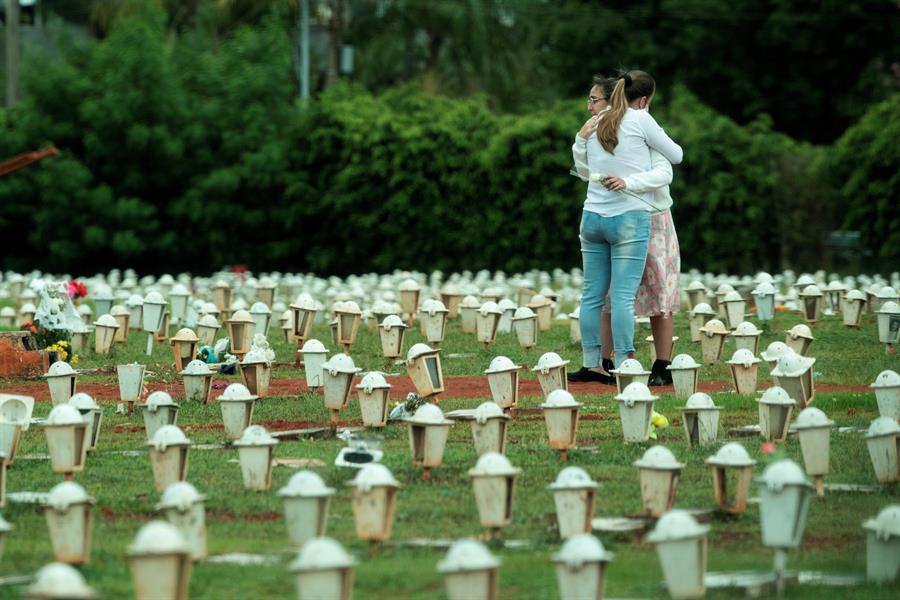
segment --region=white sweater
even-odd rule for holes
[[[651,159],[651,149],[658,151],[671,164],[678,164],[682,158],[682,150],[662,129],[647,111],[628,108],[619,127],[618,136],[619,140],[614,154],[607,152],[601,145],[594,134],[587,141],[577,135],[573,150],[577,171],[582,179],[587,179],[589,183],[584,209],[606,217],[610,217],[637,210],[649,211],[662,208],[663,202],[658,204],[654,193],[649,192],[660,180],[664,186],[671,182],[671,165],[668,176],[657,172],[647,178],[645,174],[655,169]],[[609,191],[600,183],[592,179],[591,174],[599,176],[615,175],[626,180],[626,193]],[[672,204],[669,196],[668,205]]]
[[[662,212],[670,208],[673,202],[670,192],[669,186],[673,178],[673,170],[670,162],[658,151],[650,149],[651,166],[650,170],[624,177],[626,191],[639,194],[647,192],[651,194],[649,203],[655,211]],[[575,165],[575,169],[580,179],[586,182],[590,181],[590,171],[587,161],[587,140],[577,135],[572,148]]]

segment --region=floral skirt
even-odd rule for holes
[[[680,250],[677,236],[670,209],[659,213],[652,213],[650,221],[650,237],[646,262],[642,280],[637,291],[634,310],[636,316],[646,317],[673,314],[680,309]],[[610,304],[607,298],[603,308],[604,312],[610,312]]]

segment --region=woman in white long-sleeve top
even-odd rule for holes
[[[580,233],[584,270],[584,285],[580,315],[583,357],[583,368],[569,377],[573,381],[607,381],[606,370],[600,363],[603,354],[600,335],[600,315],[608,291],[611,305],[611,324],[616,366],[633,354],[633,323],[635,294],[643,276],[650,234],[651,212],[660,212],[656,193],[651,191],[654,176],[647,176],[656,166],[671,182],[671,165],[681,162],[682,151],[643,108],[649,104],[656,86],[651,77],[642,71],[632,71],[617,79],[611,93],[604,92],[603,85],[593,85],[589,107],[593,115],[579,132],[572,150],[579,174],[589,180]],[[609,107],[604,111],[602,101],[608,98]],[[630,178],[632,189],[625,191]],[[660,157],[650,155],[654,150]]]

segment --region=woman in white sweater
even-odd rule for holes
[[[639,281],[648,279],[644,266],[651,235],[651,214],[667,214],[671,201],[666,188],[672,177],[671,164],[681,162],[681,148],[670,139],[644,108],[648,107],[655,88],[652,77],[640,71],[632,71],[617,80],[595,80],[588,107],[593,115],[579,132],[572,150],[579,175],[590,182],[582,220],[581,239],[585,278],[581,309],[583,368],[569,377],[573,381],[609,381],[607,370],[612,364],[601,364],[601,357],[611,356],[614,344],[616,366],[633,354],[633,320],[635,295]],[[608,290],[610,294],[612,336],[608,336],[609,326],[605,327],[602,345],[600,335],[600,313]],[[662,333],[656,339],[666,339]]]

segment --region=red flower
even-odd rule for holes
[[[73,280],[68,283],[68,293],[69,297],[73,299],[86,297],[87,293],[87,289],[85,285],[81,282]]]
[[[776,445],[772,442],[766,442],[760,445],[760,452],[765,455],[769,455],[774,453],[776,449]]]

